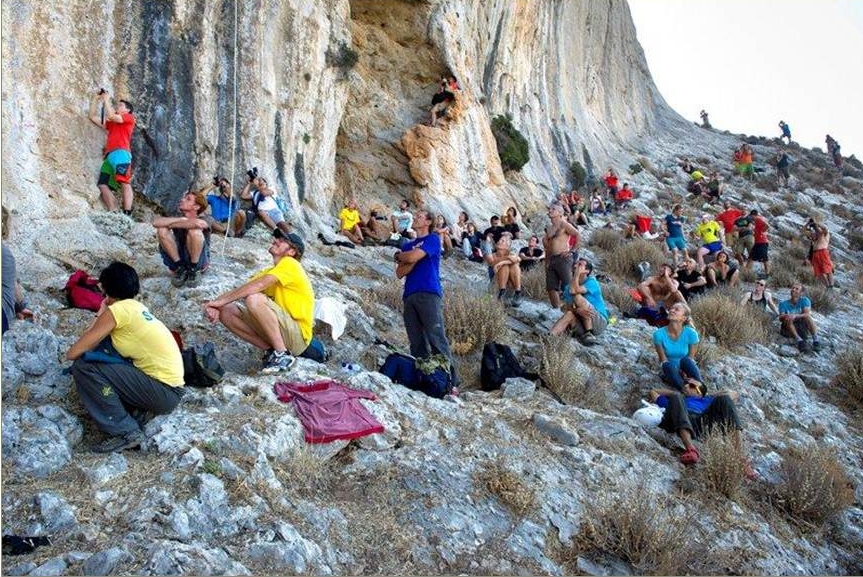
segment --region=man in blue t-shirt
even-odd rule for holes
[[[810,333],[812,337],[812,348],[817,351],[822,347],[817,335],[817,329],[811,317],[811,300],[802,294],[804,290],[801,283],[795,282],[790,289],[790,299],[780,302],[778,309],[780,314],[779,319],[781,324],[780,335],[796,339],[798,350],[807,351],[811,349],[806,339]]]
[[[560,335],[570,328],[573,335],[580,338],[582,343],[590,347],[596,344],[596,336],[602,334],[607,326],[608,312],[603,299],[600,284],[593,275],[593,264],[582,258],[577,261],[573,268],[573,280],[564,290],[564,300],[568,305],[565,313],[555,324],[549,332],[553,335]]]
[[[226,178],[217,175],[213,180],[213,184],[204,189],[209,205],[209,214],[203,217],[210,225],[211,230],[219,234],[223,234],[228,230],[228,236],[242,237],[246,227],[246,212],[239,207],[239,196],[233,195],[230,184]],[[209,194],[214,188],[218,188],[220,194]]]
[[[413,228],[417,238],[403,242],[401,251],[395,253],[396,271],[397,278],[405,278],[403,319],[410,345],[411,355],[417,358],[426,358],[434,354],[443,354],[449,359],[453,388],[459,385],[448,341],[445,332],[442,310],[442,290],[439,271],[442,249],[440,235],[430,232],[436,217],[428,210],[420,209],[413,216]]]

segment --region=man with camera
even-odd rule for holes
[[[202,192],[207,195],[209,207],[209,214],[204,217],[209,222],[211,230],[219,234],[226,234],[233,237],[242,237],[246,229],[246,213],[239,207],[239,198],[234,195],[230,184],[226,178],[216,175],[213,180],[212,184],[207,186]],[[218,188],[220,194],[209,194],[214,188]]]
[[[270,231],[278,228],[287,234],[291,231],[291,225],[286,221],[283,213],[276,200],[277,193],[274,189],[270,188],[266,179],[259,174],[256,166],[246,172],[250,180],[244,187],[241,193],[241,199],[252,201],[253,210],[247,213],[248,228],[253,223],[255,218],[259,218]]]
[[[112,189],[121,188],[123,213],[130,215],[133,201],[133,193],[130,182],[132,173],[131,138],[136,122],[132,104],[127,100],[118,100],[115,108],[112,104],[109,93],[101,88],[92,101],[89,110],[89,118],[92,122],[105,130],[107,134],[103,161],[97,183],[102,199],[108,210],[115,211],[117,206]]]

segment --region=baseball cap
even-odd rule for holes
[[[303,239],[295,233],[284,233],[281,229],[277,228],[273,232],[273,237],[283,239],[292,244],[298,252],[298,256],[303,256],[305,249],[305,247]]]

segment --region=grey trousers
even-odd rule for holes
[[[172,387],[150,377],[132,365],[125,363],[119,364],[88,362],[78,358],[72,366],[72,375],[75,382],[77,391],[85,407],[101,430],[112,436],[119,436],[139,430],[139,423],[130,415],[129,410],[139,409],[159,414],[169,414],[177,405],[183,394],[183,387]]]
[[[418,292],[405,298],[403,318],[410,345],[410,354],[417,358],[425,358],[435,354],[444,354],[450,361],[452,384],[455,388],[460,384],[453,363],[448,340],[445,334],[442,310],[442,298],[436,294],[425,292]]]

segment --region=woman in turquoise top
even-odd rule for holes
[[[668,325],[656,330],[653,335],[653,340],[661,365],[662,374],[667,381],[679,391],[682,391],[685,378],[690,377],[703,382],[697,365],[694,360],[700,339],[698,333],[691,325],[691,311],[686,304],[678,302],[668,309]]]

